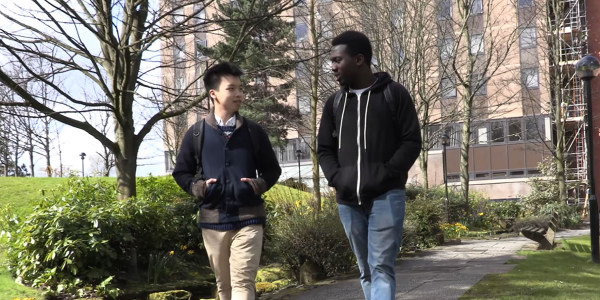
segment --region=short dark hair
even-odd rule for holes
[[[346,45],[346,51],[353,57],[359,54],[363,55],[368,66],[370,66],[372,58],[372,47],[369,38],[364,34],[360,32],[350,30],[342,33],[335,37],[332,41],[332,46]]]
[[[203,78],[204,86],[207,91],[213,89],[218,89],[221,82],[221,78],[225,76],[230,76],[241,77],[243,74],[242,70],[234,64],[229,62],[222,62],[211,67],[206,71]]]

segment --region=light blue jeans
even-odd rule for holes
[[[395,269],[395,261],[401,245],[403,225],[405,210],[405,190],[393,190],[372,200],[372,207],[364,206],[354,206],[338,204],[340,218],[353,251],[356,256],[359,269],[362,288],[366,300],[394,300],[396,288]]]

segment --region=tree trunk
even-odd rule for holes
[[[115,154],[115,161],[117,177],[117,188],[119,192],[119,199],[127,199],[136,196],[136,183],[137,157],[136,155],[137,151],[130,153],[133,151],[128,151],[130,152],[129,156],[126,156],[121,153]]]
[[[138,151],[140,143],[134,133],[134,128],[128,124],[122,125],[114,119],[115,129],[115,133],[116,149],[110,149],[115,157],[115,163],[117,179],[117,189],[119,193],[119,199],[126,199],[136,196],[136,181],[137,159]]]
[[[462,137],[461,141],[460,160],[460,173],[461,189],[462,197],[464,200],[465,210],[468,215],[470,209],[469,204],[469,160],[470,138],[471,119],[470,118],[472,108],[470,103],[465,103],[465,114],[463,118]]]
[[[320,213],[321,209],[320,176],[317,152],[317,113],[318,93],[318,89],[321,65],[320,61],[319,44],[316,20],[316,0],[312,0],[310,6],[310,16],[309,20],[311,28],[311,35],[313,47],[313,60],[311,76],[311,110],[310,121],[311,149],[313,191],[313,195],[316,207],[315,211]]]
[[[46,118],[44,124],[44,145],[43,145],[46,162],[46,172],[48,177],[52,177],[53,176],[53,172],[51,164],[51,159],[50,138],[50,125],[49,118]]]
[[[31,177],[35,177],[34,164],[34,159],[33,150],[30,150],[29,153],[30,167]],[[32,147],[32,145],[30,145],[31,147]]]
[[[30,167],[31,177],[35,177],[34,164],[34,147],[33,138],[31,130],[33,129],[29,128],[28,129],[27,138],[28,138],[27,142],[28,142],[29,153]]]
[[[14,177],[18,177],[19,172],[18,157],[19,157],[18,153],[19,149],[18,151],[20,145],[18,136],[15,133],[15,140],[14,159]]]
[[[422,175],[422,185],[425,190],[427,190],[429,186],[428,181],[428,154],[429,135],[427,131],[427,127],[422,127],[421,130],[421,135],[423,139],[423,140],[419,161],[419,163]]]
[[[562,203],[567,203],[566,169],[565,171],[566,164],[565,149],[565,134],[562,109],[561,105],[561,101],[555,101],[557,102],[554,116],[557,135],[557,139],[555,149],[554,162],[556,165],[556,173],[555,177],[558,183],[559,193],[559,198]]]

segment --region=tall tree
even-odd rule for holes
[[[290,127],[296,122],[298,115],[297,110],[286,104],[294,83],[290,74],[295,69],[295,61],[289,54],[294,42],[294,26],[290,19],[280,15],[265,19],[261,22],[250,26],[241,19],[248,18],[253,19],[262,17],[265,11],[281,10],[284,4],[279,0],[267,0],[263,1],[247,0],[237,0],[229,3],[218,3],[218,11],[213,18],[221,23],[223,40],[210,48],[200,46],[200,51],[210,58],[217,61],[226,58],[239,66],[245,73],[243,80],[246,91],[246,99],[241,109],[242,114],[263,126],[273,142],[277,144],[285,138]],[[235,20],[230,22],[226,20]]]
[[[0,106],[28,106],[62,123],[85,131],[109,149],[115,157],[119,194],[122,199],[136,195],[135,179],[137,168],[138,152],[143,141],[154,125],[164,119],[179,115],[198,105],[203,97],[187,97],[170,85],[162,81],[158,82],[152,77],[153,73],[174,68],[174,59],[157,60],[155,51],[160,50],[164,54],[173,53],[174,37],[191,35],[198,31],[210,31],[215,23],[242,22],[247,30],[240,30],[239,42],[247,39],[249,30],[290,8],[292,2],[284,1],[278,6],[265,7],[258,15],[248,16],[239,13],[233,20],[212,20],[198,17],[196,12],[190,13],[190,9],[196,4],[211,6],[215,1],[189,0],[156,1],[144,0],[82,0],[78,1],[56,0],[34,0],[31,8],[23,6],[19,3],[7,4],[0,10],[0,15],[12,25],[0,29],[0,50],[8,62],[0,70],[0,82],[18,94],[21,100],[15,103],[0,103]],[[21,65],[29,76],[38,80],[56,92],[64,101],[54,109],[43,103],[39,97],[22,88],[7,72],[7,67],[14,64]],[[79,88],[62,89],[35,69],[27,65],[27,57],[51,63],[53,73],[64,78],[76,78]],[[98,130],[81,113],[94,111],[109,112],[113,120],[115,136],[111,139]],[[99,91],[107,97],[104,103],[84,98],[80,89]],[[158,94],[174,96],[167,104],[153,96]],[[140,117],[138,111],[153,109],[148,118]],[[184,56],[188,65],[197,63],[192,56]],[[229,55],[232,59],[238,55],[235,48]],[[46,55],[51,48],[57,55]]]
[[[428,158],[429,150],[436,144],[439,137],[439,132],[431,128],[433,124],[455,121],[457,117],[455,113],[447,113],[442,116],[437,108],[443,91],[439,88],[439,78],[431,75],[439,72],[439,61],[434,57],[438,57],[439,37],[436,31],[431,29],[436,28],[438,20],[435,2],[415,0],[389,0],[381,1],[369,0],[358,2],[354,5],[361,14],[361,22],[365,31],[372,39],[374,54],[373,63],[376,70],[388,72],[396,81],[404,85],[412,95],[419,117],[422,139],[422,148],[419,159],[419,165],[422,176],[422,184],[426,189],[429,185],[428,166]]]
[[[516,83],[512,74],[518,67],[505,64],[510,61],[518,61],[518,52],[515,48],[519,35],[516,13],[514,3],[501,0],[456,0],[455,5],[449,0],[439,1],[436,10],[440,19],[438,26],[438,32],[440,44],[440,71],[442,75],[441,84],[442,88],[449,86],[453,97],[455,101],[444,101],[441,109],[458,112],[462,128],[460,132],[460,171],[461,193],[467,210],[469,206],[469,156],[470,146],[478,136],[473,136],[473,127],[477,120],[483,120],[503,114],[511,103],[519,99],[518,92],[512,92],[510,86]]]
[[[524,103],[531,112],[530,123],[535,124],[538,138],[551,154],[554,179],[558,186],[559,200],[563,203],[567,203],[569,186],[568,181],[579,183],[587,178],[587,154],[585,150],[585,123],[583,119],[586,114],[586,105],[583,99],[583,91],[580,79],[576,76],[573,64],[587,53],[587,42],[584,1],[574,1],[548,0],[543,3],[525,2],[520,4],[519,16],[521,33],[520,41],[526,66],[518,77],[522,82]],[[553,128],[553,143],[545,142],[552,138],[546,135],[546,128],[537,126],[547,115]],[[544,94],[551,101],[543,103],[539,100],[545,99]]]

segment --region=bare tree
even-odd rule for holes
[[[394,0],[378,1],[371,0],[356,3],[356,10],[361,12],[361,22],[365,31],[372,39],[374,51],[373,65],[376,70],[388,72],[394,80],[404,85],[412,95],[419,117],[422,139],[422,148],[419,159],[419,164],[425,189],[429,186],[428,173],[428,157],[429,151],[437,142],[439,132],[432,130],[431,124],[455,121],[457,117],[455,112],[447,112],[443,115],[435,108],[439,106],[441,95],[445,93],[440,87],[440,77],[431,75],[439,73],[440,65],[437,59],[438,55],[439,39],[438,33],[431,28],[436,28],[438,20],[435,2],[412,0]]]
[[[517,59],[519,53],[513,49],[518,40],[519,32],[515,18],[507,18],[507,11],[515,11],[515,3],[503,0],[456,0],[456,6],[452,6],[452,1],[444,0],[439,2],[436,10],[440,19],[438,27],[441,63],[440,73],[442,73],[441,86],[456,86],[453,92],[458,101],[442,103],[442,110],[455,111],[459,113],[462,124],[460,143],[460,176],[462,197],[468,210],[469,192],[469,150],[474,138],[479,138],[472,135],[474,120],[482,120],[505,112],[510,103],[518,99],[518,92],[512,92],[510,87],[514,84],[513,69],[504,63]]]
[[[543,3],[532,3],[520,9],[519,14],[521,37],[521,47],[525,49],[525,66],[519,77],[523,86],[522,94],[526,105],[531,114],[529,122],[536,125],[535,129],[544,148],[551,153],[554,177],[558,185],[560,202],[567,203],[568,198],[569,180],[578,183],[587,178],[587,154],[585,150],[585,122],[586,106],[583,100],[581,80],[576,76],[573,64],[587,53],[587,30],[584,1],[572,1],[548,0]],[[546,128],[538,126],[540,118],[549,117],[554,134],[554,143],[545,142],[552,137],[546,137]],[[541,103],[543,92],[550,99],[549,103]]]
[[[23,99],[17,103],[0,103],[4,106],[28,106],[55,120],[82,130],[91,135],[114,153],[120,198],[127,198],[136,195],[135,179],[138,153],[141,144],[154,125],[162,120],[179,115],[198,105],[203,97],[187,97],[183,92],[196,80],[180,89],[152,78],[153,73],[172,69],[175,65],[175,59],[156,60],[156,44],[162,53],[173,53],[176,37],[190,35],[198,31],[219,31],[219,23],[198,16],[199,11],[188,13],[195,5],[212,6],[214,1],[187,0],[175,1],[160,1],[158,6],[154,6],[155,1],[143,0],[137,1],[83,0],[75,2],[63,0],[35,0],[31,9],[14,4],[15,8],[3,5],[0,14],[14,25],[10,30],[0,28],[0,48],[11,63],[21,65],[30,77],[38,80],[57,92],[63,100],[53,109],[24,89],[8,75],[4,66],[0,71],[0,81]],[[86,90],[98,91],[106,96],[106,103],[84,99],[79,91],[62,89],[26,64],[26,56],[48,62],[52,67],[51,72],[63,78],[77,75]],[[91,124],[83,114],[97,111],[110,113],[114,123],[115,136],[113,141]],[[283,1],[280,6],[257,17],[245,20],[249,28],[261,21],[281,13],[294,5],[293,1]],[[200,63],[184,50],[179,56],[186,61],[186,66]],[[136,113],[143,110],[152,112],[148,118],[138,120]],[[159,95],[169,95],[169,102],[154,98]],[[57,55],[49,56],[45,53],[54,48]],[[248,33],[242,32],[242,38]]]
[[[317,134],[319,123],[319,118],[324,104],[329,97],[339,89],[339,85],[335,81],[331,72],[331,62],[329,56],[331,41],[335,34],[347,28],[340,17],[340,13],[335,10],[334,5],[343,5],[338,3],[310,0],[304,5],[297,7],[295,12],[296,22],[300,24],[299,28],[305,28],[305,31],[300,30],[294,55],[300,60],[296,72],[296,93],[297,103],[302,119],[297,128],[299,138],[305,139],[304,144],[308,145],[312,164],[312,175],[313,195],[316,213],[321,210],[321,195],[320,170],[317,153]]]

